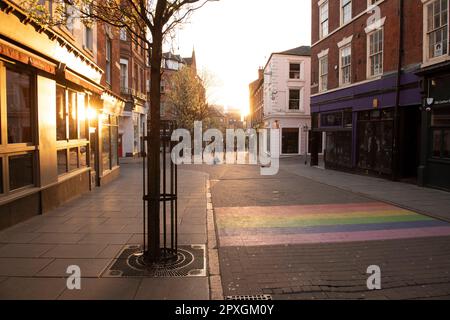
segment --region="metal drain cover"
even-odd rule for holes
[[[119,257],[113,261],[111,266],[104,272],[103,277],[117,278],[124,277],[151,277],[155,278],[174,277],[206,277],[206,268],[205,245],[179,246],[177,258],[165,263],[154,264],[149,266],[143,264],[141,257],[138,253],[141,251],[141,246],[126,246]]]
[[[264,301],[273,300],[271,295],[238,295],[234,296],[226,296],[224,300],[239,300],[258,301]]]

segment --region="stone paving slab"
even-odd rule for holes
[[[209,286],[207,277],[185,279],[146,279],[102,278],[103,271],[110,265],[127,244],[141,244],[143,239],[141,189],[141,166],[130,164],[122,167],[120,178],[108,185],[94,190],[42,216],[38,216],[0,232],[0,299],[190,299],[209,299]],[[199,172],[180,169],[179,174],[180,191],[179,196],[179,243],[188,245],[195,244],[207,244],[208,238],[206,234],[206,181],[209,175]],[[81,291],[66,290],[67,268],[70,264],[81,267]]]
[[[0,283],[0,299],[17,300],[52,300],[57,299],[66,288],[66,279],[62,278],[33,278],[11,277]]]
[[[157,299],[162,300],[209,300],[208,280],[205,276],[201,278],[179,278],[157,279],[143,279],[136,296],[136,300],[153,300]]]
[[[108,278],[94,279],[88,278],[81,281],[82,290],[69,290],[66,288],[62,294],[57,298],[61,300],[129,300],[134,299],[137,291],[142,280],[140,279],[131,279],[127,278],[113,279]]]
[[[81,277],[86,278],[96,278],[100,277],[105,268],[107,267],[110,262],[110,259],[55,259],[48,265],[38,273],[37,272],[36,277],[60,277],[64,278],[67,277],[67,273],[66,273],[68,266],[76,265],[80,267],[82,271]]]

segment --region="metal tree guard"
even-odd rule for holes
[[[151,178],[147,165],[150,149],[148,136],[144,138],[144,150],[148,150],[143,152],[143,249],[143,262],[147,264],[161,264],[170,263],[177,260],[178,254],[178,192],[178,169],[171,159],[171,153],[175,143],[170,140],[173,132],[176,128],[176,121],[161,121],[161,128],[160,133],[162,162],[160,196],[159,200],[160,204],[160,224],[162,221],[162,238],[159,257],[158,261],[145,261],[145,257],[148,252],[150,247],[149,243],[150,239],[149,234],[149,209],[152,204],[152,200],[148,188],[148,182]]]

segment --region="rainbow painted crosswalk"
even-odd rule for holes
[[[215,208],[221,246],[255,246],[289,244],[325,243],[366,241],[446,236],[450,236],[450,224],[445,222],[441,221],[387,204],[374,202],[374,203],[338,204],[267,207]]]

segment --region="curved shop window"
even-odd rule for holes
[[[4,195],[27,188],[35,186],[36,180],[36,129],[36,97],[36,76],[25,68],[0,62],[0,79],[5,81],[0,81],[0,110],[1,114],[0,137],[0,193]]]
[[[87,137],[86,104],[87,97],[85,93],[78,92],[72,89],[57,85],[56,90],[56,125],[57,147],[57,159],[58,175],[61,176],[77,170],[87,168],[88,164],[88,142]]]

